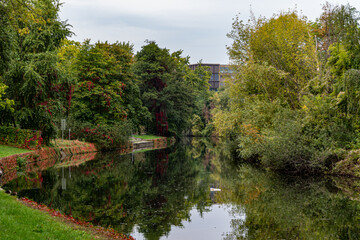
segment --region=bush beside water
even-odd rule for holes
[[[77,139],[82,140],[88,142],[94,143],[99,150],[104,151],[125,147],[128,142],[128,139],[131,134],[132,127],[130,123],[126,121],[118,122],[112,125],[100,124],[96,126],[89,124],[79,124],[71,129],[76,129],[71,136],[72,139]]]
[[[0,142],[6,144],[12,145],[17,147],[31,149],[40,149],[42,144],[43,139],[42,139],[41,135],[41,131],[32,130],[15,128],[13,127],[4,126],[0,126]]]

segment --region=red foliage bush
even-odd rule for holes
[[[34,130],[22,129],[11,127],[3,126],[1,127],[0,128],[0,143],[3,143],[9,145],[15,146],[20,148],[24,148],[33,150],[40,149],[42,145],[43,139],[41,136],[41,131]]]

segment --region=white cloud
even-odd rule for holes
[[[115,42],[116,40],[134,43],[136,51],[140,49],[146,39],[157,41],[160,47],[165,47],[173,51],[183,49],[185,55],[190,55],[193,63],[203,58],[203,62],[215,62],[224,63],[228,62],[225,45],[232,42],[225,36],[231,29],[232,20],[239,12],[242,20],[247,20],[250,14],[250,7],[256,16],[262,15],[268,17],[282,10],[294,9],[297,5],[297,9],[310,19],[313,20],[321,14],[321,4],[325,4],[325,0],[279,0],[273,1],[263,0],[151,0],[69,0],[65,0],[60,17],[64,20],[69,18],[69,23],[73,25],[73,30],[77,35],[74,39],[80,41],[89,38],[96,40]],[[360,10],[360,0],[351,0],[350,4]]]

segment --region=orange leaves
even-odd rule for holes
[[[245,200],[245,202],[243,203],[247,204],[251,203],[253,201],[258,199],[263,191],[263,190],[257,187],[255,187],[255,189],[251,191],[246,193]]]
[[[242,134],[248,137],[250,137],[250,139],[256,143],[257,143],[263,139],[263,136],[260,134],[258,129],[250,124],[243,124],[240,126]]]

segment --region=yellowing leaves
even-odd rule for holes
[[[18,29],[18,34],[19,32],[20,36],[22,36],[26,35],[30,33],[30,31],[28,27],[24,27],[26,28]]]
[[[263,136],[260,134],[258,129],[250,124],[242,124],[241,126],[241,130],[243,135],[248,137],[255,143],[257,143],[263,139]]]
[[[245,198],[244,203],[247,204],[248,204],[256,200],[260,197],[261,193],[265,190],[258,188],[260,187],[254,187],[256,188],[251,191],[247,192]]]
[[[8,98],[2,99],[2,95],[6,94],[5,93],[5,90],[9,87],[4,84],[0,82],[0,110],[2,110],[6,108],[11,109],[9,110],[13,111],[15,110],[11,107],[14,105],[14,101],[12,100],[6,99]]]
[[[300,108],[299,100],[302,94],[303,89],[311,79],[315,76],[317,67],[317,58],[314,38],[310,34],[311,30],[305,18],[301,17],[295,10],[278,14],[268,19],[264,18],[254,18],[247,24],[243,24],[240,20],[236,19],[233,25],[233,30],[229,35],[235,42],[229,50],[230,55],[239,65],[240,72],[237,84],[242,93],[240,94],[256,95],[263,99],[270,100],[279,99],[283,102],[287,102],[292,108]]]
[[[212,111],[213,117],[213,121],[215,128],[215,130],[216,134],[222,137],[228,136],[230,133],[235,132],[235,131],[238,127],[240,123],[239,121],[240,119],[240,111],[226,111],[219,109],[214,109],[213,113]]]

